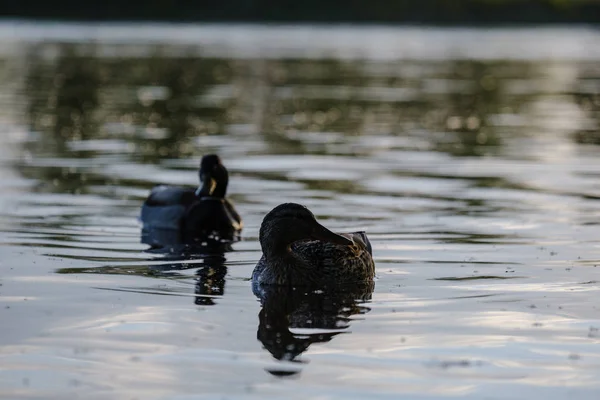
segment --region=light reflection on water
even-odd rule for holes
[[[458,31],[376,28],[326,30],[321,42],[308,42],[306,28],[206,27],[154,27],[163,34],[161,43],[143,27],[126,28],[129,36],[110,35],[110,30],[46,25],[47,40],[40,40],[40,27],[23,26],[7,36],[0,65],[0,129],[6,140],[0,148],[0,311],[3,321],[0,338],[0,398],[114,397],[177,398],[308,398],[317,396],[358,398],[481,398],[492,393],[499,398],[587,398],[598,392],[600,311],[594,301],[600,280],[600,217],[599,104],[597,87],[600,80],[597,45],[578,52],[577,39],[593,45],[596,34],[586,30]],[[311,296],[278,294],[260,303],[251,293],[248,279],[260,252],[256,234],[263,215],[274,206],[289,199],[307,205],[327,227],[338,230],[366,230],[373,243],[378,277],[374,292]],[[231,172],[230,195],[245,220],[244,238],[224,260],[147,252],[139,237],[138,211],[149,189],[157,183],[196,185],[198,158],[207,152],[218,152]],[[260,46],[268,32],[280,40]],[[381,48],[364,45],[387,37]]]

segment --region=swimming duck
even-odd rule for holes
[[[357,232],[345,234],[336,234],[318,223],[314,215],[304,206],[293,203],[285,203],[276,207],[265,216],[260,228],[259,239],[263,253],[253,272],[252,279],[254,295],[260,296],[262,285],[283,285],[294,286],[298,285],[323,286],[331,286],[372,281],[374,276],[374,264],[370,242],[364,232]]]
[[[228,182],[228,172],[217,155],[212,154],[202,157],[199,173],[201,184],[197,189],[164,185],[154,187],[142,207],[140,218],[146,231],[153,230],[170,230],[179,232],[178,240],[185,242],[193,242],[204,241],[208,238],[212,239],[230,241],[238,239],[242,228],[242,220],[230,202],[225,198]],[[164,245],[171,243],[160,243]]]

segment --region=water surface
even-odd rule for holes
[[[438,30],[397,28],[113,25],[92,26],[3,22],[0,26],[0,251],[0,397],[10,399],[199,399],[267,398],[438,399],[591,399],[600,392],[600,311],[597,300],[600,283],[600,52],[598,32],[586,29]],[[262,303],[251,294],[249,276],[260,255],[257,230],[265,213],[285,200],[306,204],[325,225],[335,230],[366,230],[373,244],[377,271],[376,290],[341,296],[282,293]],[[242,241],[223,260],[152,253],[140,242],[139,207],[152,186],[162,183],[196,185],[198,160],[209,151],[220,154],[231,174],[229,194],[245,222]]]

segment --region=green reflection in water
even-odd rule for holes
[[[97,192],[99,187],[147,190],[155,184],[151,177],[130,178],[92,166],[96,162],[103,166],[122,162],[124,168],[133,168],[131,164],[160,164],[165,161],[198,159],[204,153],[218,150],[218,142],[201,139],[224,137],[241,130],[251,137],[253,145],[243,149],[243,154],[338,155],[360,158],[373,157],[384,151],[435,152],[453,157],[493,157],[506,151],[505,139],[513,135],[529,135],[527,124],[503,125],[499,115],[519,116],[526,104],[545,95],[533,84],[544,64],[536,61],[414,60],[375,62],[366,60],[306,59],[232,59],[204,57],[195,49],[154,45],[144,57],[113,49],[119,56],[98,56],[107,50],[93,44],[44,43],[30,46],[26,54],[27,66],[23,96],[27,104],[25,119],[28,129],[37,134],[37,139],[23,144],[32,162],[18,162],[14,167],[23,175],[41,182],[33,189],[39,192],[79,194]],[[351,194],[368,193],[360,181],[292,178],[281,174],[248,170],[237,173],[262,179],[295,180],[308,189]],[[405,171],[391,173],[413,177],[469,180],[469,187],[519,190],[538,190],[500,176],[467,177],[446,174],[440,173]],[[570,93],[593,123],[598,126],[598,100],[596,95],[584,90],[586,83],[598,78],[590,71],[577,81],[581,88]],[[448,210],[459,215],[496,210],[487,206],[487,200],[467,199]],[[596,131],[592,128],[573,133],[573,140],[580,143],[596,143]],[[457,198],[417,193],[418,197],[452,201]],[[171,168],[193,176],[192,167],[174,164]],[[61,164],[50,166],[53,160],[61,160]],[[115,196],[114,191],[107,191],[102,195]],[[47,159],[40,167],[36,160]]]

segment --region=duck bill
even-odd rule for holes
[[[202,185],[197,188],[196,193],[195,191],[196,196],[212,196],[214,191],[216,188],[217,184],[216,180],[210,177],[206,176],[202,176],[201,178],[202,182]]]
[[[312,236],[315,240],[316,239],[340,245],[351,245],[354,243],[350,239],[335,233],[320,225],[319,225],[314,228]]]

